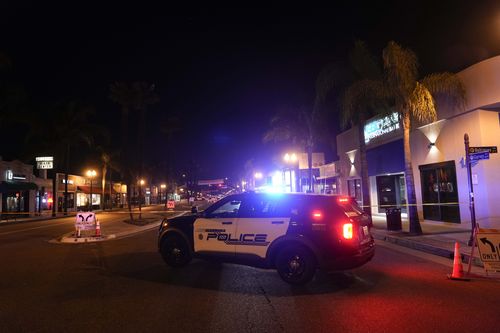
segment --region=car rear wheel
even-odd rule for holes
[[[173,234],[169,235],[162,241],[160,250],[162,257],[166,264],[172,267],[180,267],[184,266],[190,262],[192,258],[190,252],[189,247],[185,239],[179,235]]]
[[[276,267],[280,276],[285,282],[296,285],[301,285],[310,281],[314,276],[316,269],[316,260],[314,254],[308,249],[300,245],[288,245],[279,251],[276,258]]]

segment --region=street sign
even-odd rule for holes
[[[175,201],[173,200],[168,200],[167,203],[167,209],[174,209],[175,207]]]
[[[482,229],[480,228],[476,235],[476,242],[478,246],[480,257],[483,263],[484,267],[486,271],[493,271],[500,272],[500,230],[496,229]]]
[[[470,159],[471,163],[472,161],[485,160],[489,159],[489,152],[481,152],[477,153],[469,154]]]
[[[78,212],[76,215],[75,227],[78,229],[83,230],[91,230],[95,228],[95,214],[92,212]]]
[[[482,152],[495,153],[499,152],[497,150],[497,146],[483,146],[481,147],[469,147],[469,154],[479,153]]]
[[[45,156],[43,157],[36,157],[37,167],[37,169],[53,169],[53,157],[49,156]]]

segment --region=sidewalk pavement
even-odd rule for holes
[[[460,251],[463,263],[468,263],[473,248],[467,245],[471,235],[471,230],[460,224],[444,222],[437,222],[425,220],[420,222],[422,228],[423,234],[418,236],[409,235],[409,223],[406,218],[402,218],[402,230],[398,231],[391,231],[387,229],[386,216],[372,216],[373,226],[371,231],[374,238],[401,246],[447,258],[453,260],[455,243],[457,241],[460,245]],[[483,267],[477,247],[474,250],[472,264],[475,266]]]

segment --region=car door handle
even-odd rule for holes
[[[233,223],[229,221],[227,222],[222,222],[223,225],[230,225]]]
[[[284,224],[284,221],[273,221],[270,223],[275,224]]]

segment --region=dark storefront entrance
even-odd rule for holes
[[[396,175],[390,175],[378,176],[376,177],[377,187],[378,205],[378,209],[379,213],[385,213],[387,208],[395,207],[400,208],[402,213],[406,213],[406,207],[405,182],[403,174],[398,174]]]
[[[456,178],[456,170],[454,161],[446,162],[419,166],[421,179],[424,219],[449,222],[460,223],[460,214],[458,202],[458,194]]]

